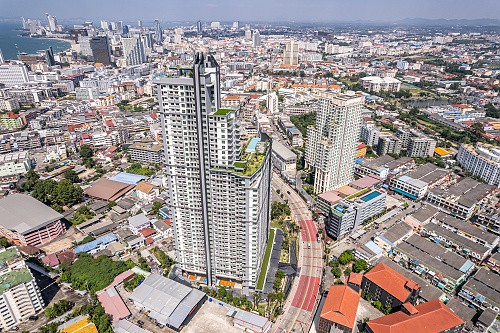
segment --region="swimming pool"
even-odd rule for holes
[[[374,191],[360,198],[362,200],[365,202],[367,202],[381,195],[381,193],[377,191]]]
[[[259,138],[252,138],[246,149],[246,152],[249,153],[254,153],[256,149],[257,144],[259,143],[261,139]]]

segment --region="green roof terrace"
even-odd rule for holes
[[[11,288],[24,283],[30,282],[33,278],[28,268],[21,268],[23,269],[14,270],[0,276],[0,296],[6,291]]]
[[[214,113],[213,115],[218,116],[225,116],[230,113],[235,111],[231,109],[221,109],[223,108],[219,109],[215,112]]]
[[[19,258],[20,256],[16,248],[14,247],[10,247],[5,250],[0,252],[0,266],[2,266],[6,264],[7,262],[13,260],[11,259]]]

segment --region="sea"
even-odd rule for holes
[[[21,52],[32,54],[40,50],[45,50],[52,46],[54,52],[59,52],[70,48],[70,43],[60,40],[38,38],[34,38],[19,36],[23,32],[17,29],[22,28],[21,23],[7,22],[0,22],[0,49],[2,52],[5,60],[17,60],[17,54]]]

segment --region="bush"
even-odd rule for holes
[[[344,251],[339,257],[338,260],[341,265],[344,265],[355,260],[354,256],[350,250],[346,250],[348,251]]]
[[[367,269],[368,268],[368,264],[365,260],[361,259],[357,260],[356,260],[353,266],[353,271],[357,273],[359,273]]]
[[[61,300],[57,303],[52,306],[47,307],[44,311],[45,318],[46,317],[50,319],[53,319],[62,315],[73,308],[74,304],[68,301],[63,299],[64,300]]]

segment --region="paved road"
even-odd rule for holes
[[[299,252],[298,265],[300,273],[295,279],[288,298],[284,307],[284,314],[277,319],[276,323],[272,327],[271,332],[307,332],[314,316],[313,310],[317,301],[323,266],[323,261],[322,259],[323,251],[321,243],[317,241],[317,228],[303,199],[287,184],[277,175],[273,173],[272,185],[275,189],[279,189],[285,196],[291,209],[293,218],[299,225],[301,229],[299,237]]]

